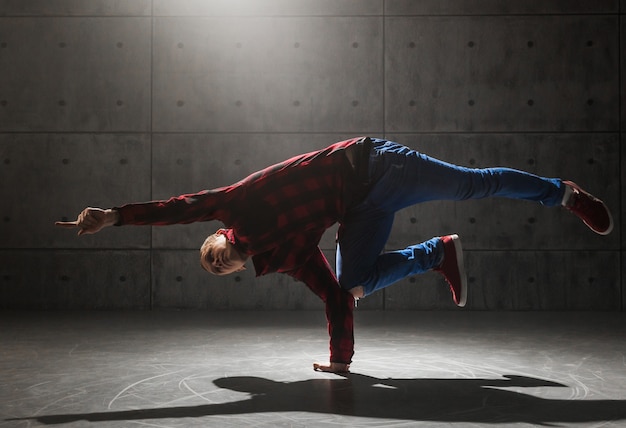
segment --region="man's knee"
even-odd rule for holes
[[[364,277],[359,277],[342,274],[338,275],[338,281],[341,288],[349,292],[356,298],[362,298],[365,294],[363,285],[364,281]]]
[[[365,295],[364,287],[362,286],[357,286],[348,290],[352,295],[355,299],[359,299],[364,297]]]

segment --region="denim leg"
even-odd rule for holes
[[[478,169],[462,167],[438,160],[393,142],[375,139],[370,162],[370,176],[374,184],[369,198],[373,206],[384,211],[395,211],[417,203],[436,200],[456,200],[477,199],[489,197],[500,197],[535,201],[547,206],[555,206],[560,204],[564,193],[564,187],[560,179],[542,177],[522,171],[504,167]]]
[[[435,159],[396,143],[383,140],[373,140],[374,144],[370,158],[370,180],[373,184],[365,200],[351,212],[340,227],[337,248],[337,274],[341,287],[347,290],[360,285],[364,287],[365,295],[370,294],[408,276],[427,271],[439,265],[443,258],[443,247],[440,237],[399,250],[381,254],[390,233],[395,212],[416,203],[435,200],[460,200],[493,197],[502,197],[535,201],[548,206],[560,205],[565,190],[560,179],[542,177],[510,168],[492,168],[478,169],[461,167]]]
[[[394,213],[388,214],[374,211],[362,210],[357,212],[353,212],[339,228],[337,236],[336,272],[339,283],[342,288],[348,290],[364,283],[374,281],[376,276],[375,267],[390,233],[394,218]]]
[[[409,276],[426,272],[440,265],[443,258],[443,244],[441,238],[437,237],[422,243],[409,246],[401,250],[386,252],[377,256],[372,264],[367,265],[363,263],[362,270],[356,271],[346,269],[342,272],[351,271],[360,274],[352,278],[360,278],[350,284],[345,280],[345,275],[339,274],[341,286],[347,290],[356,286],[363,286],[365,297],[398,281]],[[338,255],[338,266],[344,261]]]

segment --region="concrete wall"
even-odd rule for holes
[[[199,268],[197,248],[218,223],[160,228],[116,228],[84,238],[52,226],[56,219],[73,218],[84,206],[109,206],[158,198],[227,184],[273,162],[356,135],[382,136],[467,167],[504,165],[578,181],[603,198],[613,210],[617,228],[609,237],[597,237],[567,212],[518,201],[492,200],[459,203],[435,202],[400,211],[388,248],[395,248],[453,231],[463,236],[471,287],[468,308],[480,310],[622,310],[626,305],[625,213],[626,157],[622,142],[626,121],[622,46],[626,46],[625,1],[526,0],[511,2],[492,0],[213,0],[96,0],[0,1],[0,308],[199,308],[222,309],[320,309],[322,303],[303,286],[285,276],[273,275],[254,280],[251,270],[225,278],[210,277]],[[435,273],[409,279],[361,302],[361,309],[452,309],[447,288]],[[323,239],[322,248],[334,259],[334,228]]]

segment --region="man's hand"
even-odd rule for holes
[[[66,228],[79,228],[78,235],[88,234],[92,234],[96,233],[105,227],[111,226],[118,222],[119,218],[119,215],[117,211],[109,209],[106,210],[98,208],[85,208],[79,215],[76,221],[61,221],[55,222],[55,225]]]
[[[313,364],[314,371],[318,371],[336,373],[349,373],[350,364],[339,363],[333,362],[320,364],[322,363],[316,363]]]

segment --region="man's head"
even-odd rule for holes
[[[202,268],[208,272],[217,275],[224,275],[244,270],[244,266],[247,259],[247,255],[239,251],[227,238],[224,234],[219,231],[208,236],[204,242],[200,250],[200,260]]]

